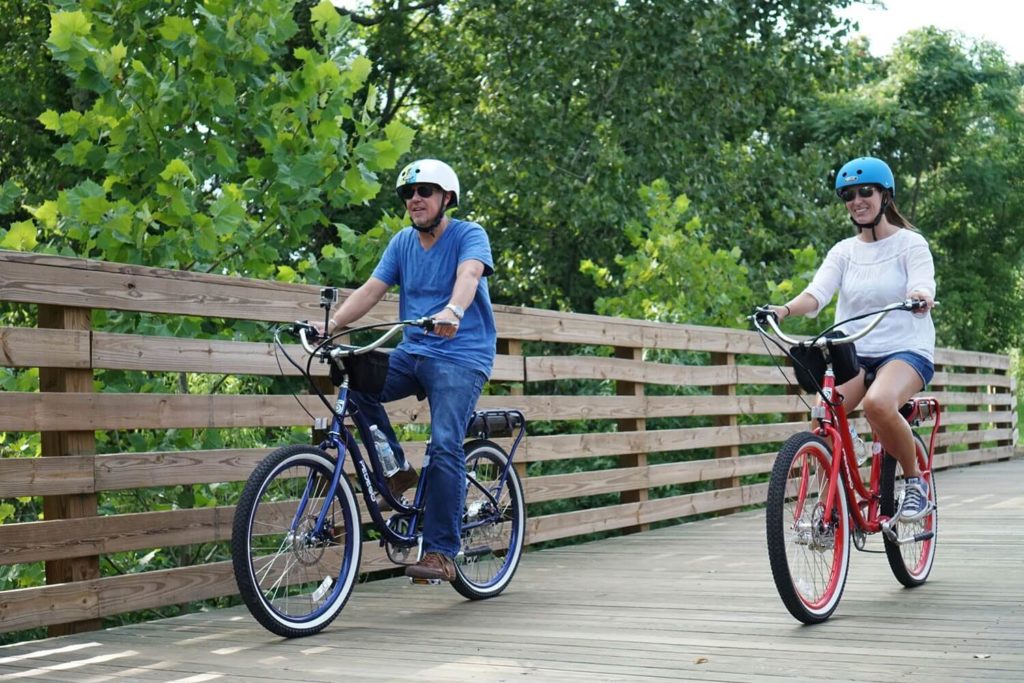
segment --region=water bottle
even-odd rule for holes
[[[861,438],[857,432],[853,422],[849,422],[849,429],[853,446],[854,454],[856,458],[858,466],[864,465],[868,460],[870,453],[865,441]]]
[[[399,465],[396,457],[384,433],[375,424],[370,426],[370,430],[378,457],[385,477],[390,477],[396,473],[399,469]]]

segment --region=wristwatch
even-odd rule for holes
[[[461,320],[464,315],[464,309],[456,304],[448,303],[445,308],[451,311],[455,315],[457,319]]]

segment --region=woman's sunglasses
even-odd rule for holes
[[[405,201],[411,200],[416,194],[425,199],[431,197],[436,190],[441,189],[431,185],[406,185],[398,188],[398,193],[401,199]]]
[[[869,198],[875,193],[875,187],[870,185],[863,185],[855,188],[847,188],[839,191],[840,198],[845,202],[852,202],[856,196],[863,198]]]

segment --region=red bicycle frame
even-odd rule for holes
[[[845,482],[843,494],[847,496],[851,513],[855,526],[866,533],[876,533],[882,530],[882,524],[890,519],[880,514],[880,486],[882,458],[886,453],[880,448],[874,448],[871,459],[869,483],[866,487],[855,454],[843,397],[836,392],[834,373],[830,367],[825,373],[822,393],[826,399],[819,407],[818,414],[812,413],[819,421],[819,426],[815,433],[831,442],[833,455],[831,466],[829,486],[825,502],[824,519],[831,519],[834,512],[840,479]],[[901,412],[910,424],[934,417],[935,421],[927,451],[919,460],[918,465],[926,481],[930,482],[936,438],[941,422],[940,407],[936,398],[911,399]],[[877,444],[879,439],[874,435],[873,442]]]

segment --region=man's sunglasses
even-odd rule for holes
[[[416,194],[425,199],[431,197],[436,191],[441,189],[431,185],[406,185],[398,188],[398,193],[401,199],[405,201],[411,200]]]
[[[863,198],[869,198],[875,193],[875,187],[871,185],[862,185],[855,188],[847,188],[839,191],[840,198],[845,202],[852,202],[856,196]]]

